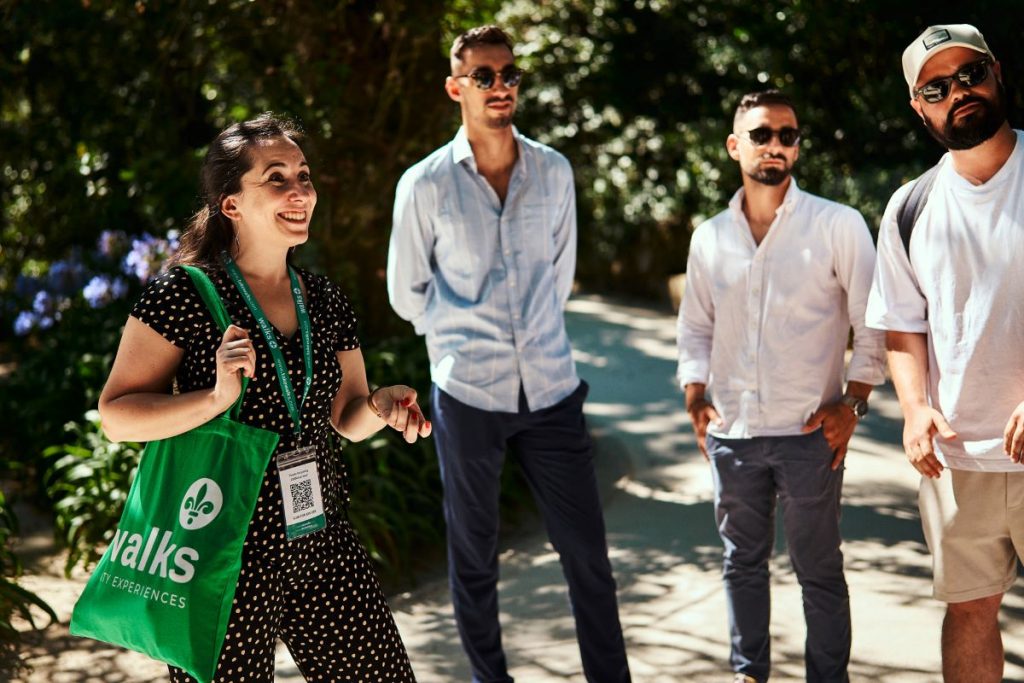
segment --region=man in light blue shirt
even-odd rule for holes
[[[452,76],[444,84],[449,97],[460,104],[463,124],[454,139],[405,172],[397,188],[387,273],[391,306],[426,338],[431,363],[434,436],[442,471],[452,601],[462,642],[473,668],[474,682],[511,682],[501,644],[497,595],[498,496],[505,450],[510,447],[521,462],[566,575],[586,679],[595,682],[629,681],[629,676],[589,439],[581,409],[588,389],[576,374],[562,312],[572,288],[576,249],[575,197],[572,170],[564,155],[519,134],[512,124],[522,72],[515,66],[510,38],[496,26],[468,30],[455,40],[451,53]]]

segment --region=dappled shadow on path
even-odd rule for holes
[[[676,362],[674,327],[664,314],[585,297],[571,301],[566,317],[579,371],[592,387],[585,409],[595,441],[611,557],[619,586],[620,609],[635,681],[724,681],[728,648],[725,602],[720,579],[721,544],[715,527],[709,469],[697,450],[674,377]],[[859,426],[847,460],[843,513],[844,551],[854,616],[854,650],[851,679],[914,683],[937,680],[938,629],[942,607],[930,597],[930,560],[922,535],[916,507],[917,479],[899,448],[902,420],[891,388],[881,388],[872,400],[872,415]],[[518,681],[580,680],[580,662],[560,564],[536,523],[534,536],[506,546],[502,556],[501,609],[509,664]],[[421,682],[469,679],[455,631],[445,586],[395,602],[400,623],[412,624],[408,644]],[[785,552],[784,534],[779,533],[773,568],[773,681],[803,680],[803,619],[799,588]],[[1012,631],[1024,603],[1024,592],[1016,588],[1007,599],[1008,652],[1022,639]],[[1008,676],[1019,674],[1020,662],[1009,656]]]

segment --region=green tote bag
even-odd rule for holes
[[[244,379],[241,395],[228,413],[185,433],[146,444],[114,538],[90,578],[72,616],[70,633],[122,646],[183,669],[202,683],[212,681],[225,635],[241,565],[242,547],[266,470],[279,438],[277,433],[237,422],[247,383]],[[232,322],[209,278],[199,269],[186,267],[222,332]]]

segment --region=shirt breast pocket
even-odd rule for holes
[[[448,289],[458,297],[470,301],[477,301],[480,297],[489,274],[496,249],[496,226],[489,220],[471,220],[461,213],[453,211],[442,211],[436,218],[436,234],[435,253],[437,273]]]

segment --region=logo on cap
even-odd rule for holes
[[[929,50],[943,43],[952,40],[949,31],[945,29],[939,29],[930,34],[923,39],[923,43],[926,49]]]

